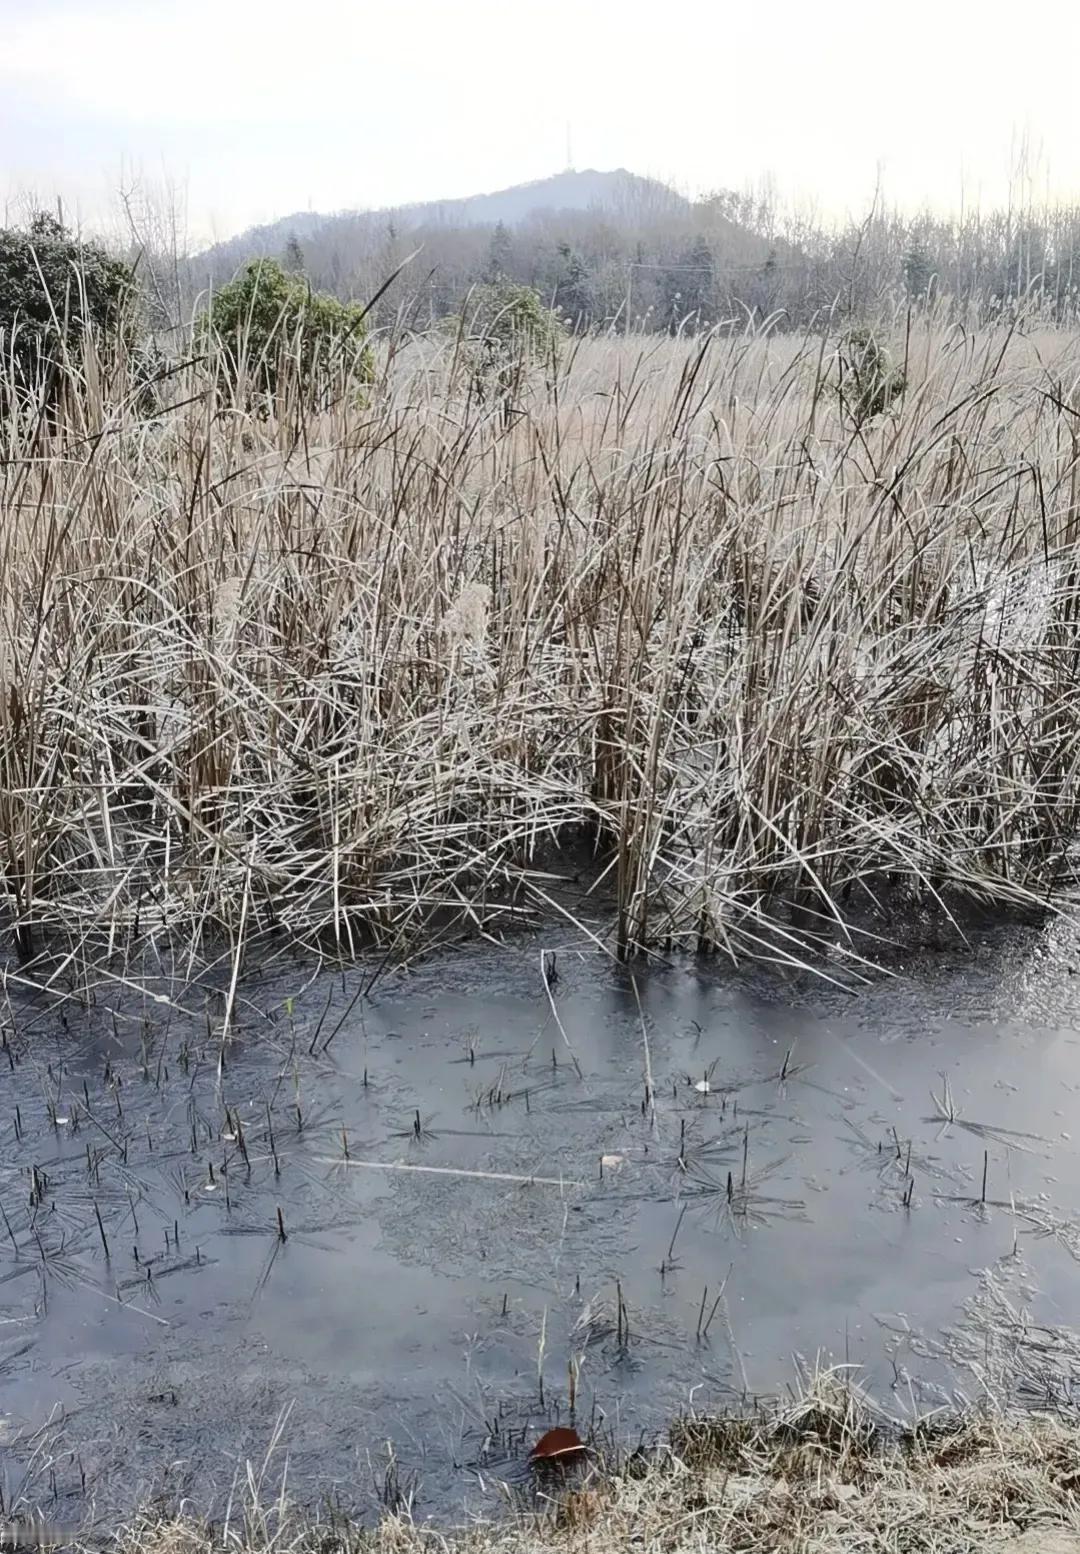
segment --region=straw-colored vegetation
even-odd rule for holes
[[[236,364],[216,348],[162,364],[149,388],[130,359],[69,361],[62,393],[39,413],[8,394],[0,439],[0,874],[8,921],[24,954],[51,942],[116,947],[149,935],[226,930],[236,944],[272,927],[300,943],[405,950],[451,922],[504,927],[516,912],[562,910],[557,877],[594,859],[596,921],[622,952],[671,944],[801,960],[810,933],[853,964],[876,951],[866,927],[898,933],[911,892],[950,908],[966,897],[1019,906],[1065,899],[1072,886],[1080,719],[1080,361],[1070,337],[973,336],[926,320],[858,352],[858,370],[894,373],[880,393],[850,375],[854,349],[838,333],[771,339],[726,335],[695,341],[581,340],[515,378],[510,405],[471,394],[469,366],[453,338],[379,344],[377,382],[309,395],[284,363],[269,403],[229,394]]]
[[[456,1533],[433,1529],[398,1511],[370,1530],[307,1518],[265,1493],[262,1471],[251,1471],[246,1495],[237,1494],[227,1524],[211,1528],[189,1520],[142,1519],[117,1535],[117,1554],[216,1554],[229,1549],[260,1554],[364,1550],[374,1554],[620,1554],[635,1549],[663,1554],[736,1554],[1008,1554],[1076,1554],[1080,1546],[1080,1431],[1050,1416],[981,1417],[926,1424],[901,1434],[882,1426],[872,1407],[841,1379],[819,1377],[806,1395],[759,1418],[685,1419],[673,1429],[670,1445],[649,1461],[631,1459],[617,1466],[594,1463],[582,1474],[544,1482],[541,1512],[482,1523]]]

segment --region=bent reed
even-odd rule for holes
[[[699,340],[586,339],[567,342],[560,363],[521,372],[512,404],[477,400],[452,338],[383,339],[377,383],[307,390],[284,370],[269,402],[226,378],[218,346],[158,366],[153,381],[130,350],[67,364],[47,401],[28,405],[0,384],[0,871],[7,924],[24,958],[53,943],[107,949],[168,933],[189,944],[221,931],[236,944],[272,927],[299,945],[406,953],[449,924],[499,928],[525,912],[568,911],[558,884],[588,853],[595,901],[610,905],[610,943],[621,956],[669,945],[804,964],[818,947],[857,970],[914,895],[950,911],[964,898],[1017,909],[1068,904],[1074,895],[1080,707],[1080,357],[1075,336],[968,331],[928,315],[888,338],[899,376],[882,412],[866,418],[846,391],[841,336],[718,332]]]

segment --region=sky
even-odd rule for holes
[[[91,228],[112,220],[121,187],[176,202],[193,241],[207,241],[295,211],[375,207],[490,191],[562,170],[570,159],[575,167],[622,168],[665,179],[690,194],[771,183],[783,199],[834,217],[865,214],[878,188],[888,204],[942,209],[1004,202],[1022,164],[1036,195],[1080,199],[1080,145],[1074,81],[1080,49],[1080,7],[1072,0],[1047,0],[1029,10],[988,0],[772,0],[683,0],[678,6],[634,0],[121,0],[0,0],[0,201],[56,200]]]

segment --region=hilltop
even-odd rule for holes
[[[664,183],[620,169],[569,171],[501,190],[380,210],[296,213],[246,231],[197,255],[188,265],[191,291],[222,284],[250,259],[269,256],[303,271],[315,287],[349,298],[368,298],[412,255],[412,261],[378,306],[376,322],[384,325],[404,309],[413,323],[423,324],[457,310],[473,285],[498,278],[530,285],[574,322],[598,322],[625,315],[629,296],[635,320],[648,327],[676,325],[686,315],[704,322],[731,308],[720,278],[724,273],[762,273],[763,283],[750,305],[764,306],[775,280],[765,269],[775,258],[776,242],[754,229],[753,213],[736,196],[718,195],[694,202]]]
[[[342,238],[358,246],[365,235],[390,231],[403,235],[431,229],[494,227],[516,228],[539,217],[589,213],[615,220],[644,220],[688,215],[692,202],[666,184],[619,169],[609,171],[571,170],[488,193],[367,210],[345,210],[331,213],[297,212],[248,229],[203,251],[192,261],[198,271],[215,280],[221,280],[250,258],[281,255],[291,240],[322,248]]]

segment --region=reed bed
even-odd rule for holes
[[[308,948],[405,954],[461,924],[494,932],[529,914],[570,911],[559,880],[588,864],[595,906],[588,929],[622,956],[673,946],[804,963],[823,950],[858,969],[918,897],[949,913],[966,900],[1011,908],[1065,908],[1074,900],[1080,705],[1080,341],[1068,335],[970,334],[926,318],[889,342],[908,383],[886,414],[854,424],[837,338],[718,334],[698,341],[570,341],[558,366],[532,370],[511,403],[476,398],[447,339],[383,340],[374,388],[305,394],[285,372],[272,404],[225,386],[221,360],[189,351],[140,380],[134,356],[69,363],[50,408],[27,407],[0,393],[0,885],[9,935],[25,959],[57,945],[86,961],[149,941],[252,943],[269,930]]]

